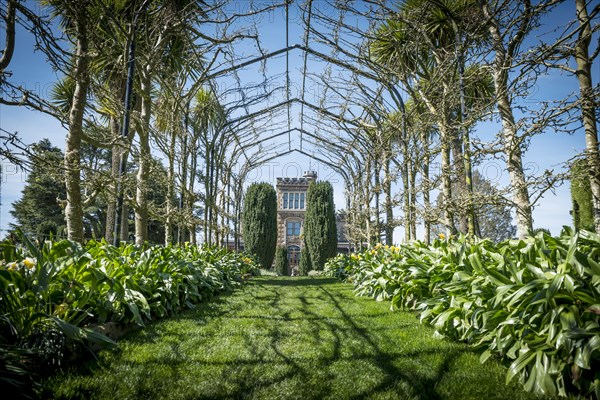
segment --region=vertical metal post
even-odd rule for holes
[[[131,109],[131,101],[133,89],[133,84],[135,64],[135,46],[136,24],[134,21],[132,29],[128,52],[126,90],[124,104],[124,112],[121,137],[122,136],[126,141],[129,135],[129,129]],[[122,211],[123,205],[122,180],[126,171],[126,164],[124,154],[126,152],[121,152],[119,166],[119,174],[117,182],[117,188],[116,192],[117,196],[117,205],[115,211],[115,224],[113,238],[113,244],[118,247],[119,244],[119,231],[121,218],[120,215]]]

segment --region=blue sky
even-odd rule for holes
[[[13,73],[11,80],[47,98],[52,85],[58,78],[49,66],[40,52],[33,52],[34,42],[32,36],[20,29],[17,33],[17,44],[12,62],[9,68]],[[549,131],[533,139],[528,152],[523,156],[526,165],[541,172],[546,169],[560,170],[563,163],[581,152],[585,146],[583,131],[570,135],[555,133]],[[0,106],[0,127],[11,132],[17,131],[24,142],[32,143],[48,137],[54,145],[63,148],[66,135],[64,128],[55,120],[40,113],[16,107]],[[336,190],[335,200],[338,209],[345,205],[341,179],[328,167],[297,153],[275,159],[253,174],[252,178],[257,181],[275,182],[277,176],[298,176],[310,166],[319,172],[320,178],[332,181]],[[550,229],[556,235],[562,226],[571,224],[569,187],[568,182],[544,196],[534,209],[534,226]],[[0,214],[0,229],[6,230],[12,219],[9,213],[11,203],[20,197],[26,174],[4,160],[2,183],[2,206]],[[271,51],[285,47],[285,14],[282,8],[257,19],[262,47]],[[538,80],[535,94],[527,100],[534,103],[538,100],[556,99],[577,89],[577,80],[573,77],[553,71]],[[500,160],[486,160],[477,168],[501,188],[508,183],[508,173]],[[566,24],[574,13],[572,3],[567,3],[545,21],[546,30]],[[301,13],[294,4],[290,10],[290,44],[302,43]],[[303,57],[301,51],[290,52],[290,78],[295,87],[301,87]],[[268,61],[266,75],[273,76],[285,73],[285,56]],[[493,138],[499,128],[497,124],[485,123],[480,125],[475,135],[484,141]],[[246,83],[260,80],[256,66],[240,71],[240,78]],[[309,58],[309,71],[321,73],[325,64]],[[236,51],[247,56],[255,55],[255,48],[249,45],[236,47]],[[247,9],[249,2],[238,1],[231,4],[229,9],[238,11]],[[299,126],[299,106],[293,106],[291,126]],[[218,83],[220,88],[229,88],[236,84],[229,78],[223,78]],[[600,68],[597,60],[592,77],[597,85],[600,80]],[[327,2],[315,1],[321,12],[327,12]],[[399,243],[403,235],[402,228],[396,228],[395,241]],[[286,124],[283,116],[278,116],[274,124]],[[309,87],[319,96],[319,86],[313,84]],[[281,96],[271,100],[272,104],[282,100]],[[300,141],[295,137],[292,146],[298,146]],[[357,25],[365,21],[356,20]],[[3,36],[0,41],[3,46]]]

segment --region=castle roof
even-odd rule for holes
[[[287,177],[283,178],[279,177],[277,179],[277,185],[283,184],[296,185],[307,185],[314,179],[304,177],[296,178]]]

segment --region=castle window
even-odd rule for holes
[[[305,193],[293,192],[295,193],[285,192],[283,195],[283,200],[282,209],[298,209],[303,210],[305,207]]]
[[[299,222],[287,222],[287,227],[286,225],[287,231],[287,236],[298,236],[300,235],[301,223]]]

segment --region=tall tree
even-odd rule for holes
[[[491,181],[487,179],[478,171],[474,169],[473,174],[473,209],[475,209],[477,226],[476,228],[478,236],[490,239],[497,243],[506,239],[513,238],[516,232],[516,227],[513,223],[511,212],[511,203],[504,197],[504,193],[497,189]],[[442,233],[443,227],[439,225],[434,225],[433,233],[436,234]],[[442,201],[441,195],[438,199],[438,208],[442,209],[439,205]]]
[[[161,65],[164,69],[173,64],[186,62],[182,57],[184,53],[180,52],[178,45],[195,41],[200,32],[193,26],[203,14],[202,2],[190,0],[182,1],[165,0],[157,2],[151,2],[146,13],[142,16],[139,26],[138,36],[140,40],[136,67],[139,72],[139,87],[140,109],[136,127],[139,154],[138,169],[136,177],[135,212],[135,228],[136,244],[143,244],[148,238],[149,177],[151,154],[150,138],[151,130],[151,121],[154,111],[154,96],[153,89],[156,85]]]
[[[61,2],[53,1],[52,4],[67,26],[66,32],[74,43],[74,57],[71,76],[74,82],[74,90],[68,117],[68,131],[67,135],[64,162],[67,197],[65,212],[67,227],[67,236],[70,240],[82,242],[84,238],[83,207],[80,176],[81,172],[80,151],[83,138],[83,122],[89,86],[89,64],[90,60],[89,45],[92,28],[89,24],[93,23],[92,2],[82,2],[75,0]]]
[[[586,0],[576,0],[576,12],[580,30],[575,48],[575,58],[577,66],[576,74],[580,88],[581,116],[585,131],[586,143],[586,155],[589,171],[590,188],[592,192],[593,218],[596,233],[600,233],[600,153],[598,143],[597,105],[598,91],[594,89],[591,69],[594,58],[600,54],[600,44],[591,55],[589,50],[593,32],[591,22],[593,17],[588,12]],[[591,13],[596,16],[600,15],[600,5],[597,4]]]
[[[277,198],[275,190],[269,183],[253,183],[248,188],[244,200],[244,206],[242,218],[242,227],[244,243],[244,249],[258,256],[262,266],[269,269],[272,265],[276,249],[277,231]]]
[[[446,201],[444,212],[444,223],[449,233],[456,232],[453,207],[451,150],[454,150],[454,158],[462,160],[462,149],[457,135],[458,131],[452,127],[451,114],[454,89],[452,67],[456,61],[454,52],[455,42],[455,35],[440,22],[439,17],[444,15],[444,9],[454,9],[457,14],[463,3],[455,1],[428,2],[421,0],[412,0],[402,3],[398,12],[378,28],[375,39],[371,44],[371,54],[373,61],[396,75],[413,97],[422,101],[437,125],[440,134],[442,175],[442,188]],[[463,172],[459,162],[453,165]],[[438,3],[444,5],[443,10]],[[458,181],[463,183],[464,179]]]
[[[32,164],[20,199],[13,203],[13,208],[10,212],[16,221],[12,226],[17,227],[30,234],[37,234],[41,225],[45,224],[49,229],[52,224],[55,234],[65,229],[65,219],[63,210],[59,202],[65,195],[64,170],[59,166],[64,158],[63,152],[58,148],[53,146],[48,139],[44,139],[32,146]],[[46,232],[38,232],[43,234]]]
[[[306,246],[304,253],[308,252],[311,264],[311,269],[316,270],[323,270],[326,261],[330,258],[335,256],[337,251],[337,232],[335,214],[335,209],[333,199],[333,186],[328,182],[311,182],[307,191],[306,198],[306,211],[304,223],[304,235]]]
[[[502,127],[500,135],[501,139],[512,191],[512,200],[516,211],[517,235],[522,238],[528,235],[533,229],[532,207],[527,179],[523,166],[523,145],[526,140],[522,124],[518,123],[515,117],[514,102],[521,94],[518,89],[518,85],[529,86],[533,81],[529,75],[522,70],[522,52],[524,42],[537,25],[541,16],[557,3],[556,1],[542,2],[535,4],[522,0],[511,0],[503,2],[495,2],[484,0],[478,1],[481,14],[485,17],[485,27],[489,33],[487,43],[493,55],[491,59],[490,67],[495,87],[495,100]]]

